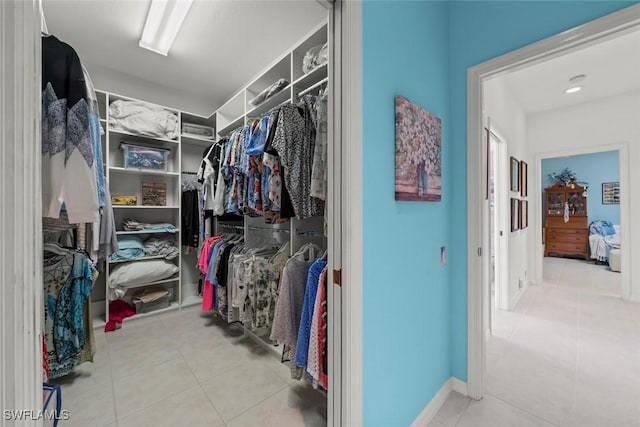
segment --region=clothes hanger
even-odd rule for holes
[[[66,255],[69,253],[69,249],[66,249],[55,243],[48,242],[43,244],[43,251],[48,252],[49,252],[60,255]]]
[[[303,261],[307,260],[311,260],[316,258],[316,253],[321,251],[322,249],[318,246],[312,243],[307,243],[300,248],[292,257]],[[306,255],[309,255],[309,259],[306,258]]]

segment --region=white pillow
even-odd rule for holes
[[[142,261],[132,262],[117,266],[112,269],[109,276],[109,286],[113,288],[119,286],[133,286],[141,284],[148,283],[168,278],[176,273],[180,270],[176,265],[169,261],[163,260],[146,260]]]

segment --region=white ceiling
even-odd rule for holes
[[[533,65],[500,77],[525,112],[530,114],[596,100],[640,89],[640,30],[559,57],[542,63]],[[586,79],[580,84],[584,88],[575,94],[566,94],[564,90],[573,85],[569,83],[570,77],[586,73]]]
[[[75,0],[44,0],[44,12],[49,32],[72,46],[92,75],[92,68],[97,69],[96,76],[115,71],[124,79],[130,76],[150,82],[146,87],[163,87],[175,94],[190,98],[192,102],[182,100],[181,105],[194,105],[190,111],[209,114],[227,100],[251,79],[326,18],[327,11],[315,0],[276,1],[272,0],[195,0],[168,56],[162,56],[141,48],[138,44],[150,2],[149,0]],[[151,93],[146,99],[154,100]]]

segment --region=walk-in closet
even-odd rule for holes
[[[202,0],[62,1],[44,0],[42,30],[43,308],[43,362],[48,408],[60,411],[59,426],[324,426],[331,423],[339,395],[334,386],[340,361],[333,358],[334,327],[341,310],[332,306],[332,293],[341,276],[334,260],[336,247],[333,213],[340,201],[334,197],[336,161],[332,129],[333,91],[332,3],[313,1],[206,1]]]

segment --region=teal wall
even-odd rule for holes
[[[371,1],[363,4],[363,194],[363,322],[364,426],[409,426],[451,374],[450,357],[450,318],[449,267],[442,268],[439,263],[441,246],[448,246],[451,193],[451,158],[448,50],[448,5],[443,2],[385,2]],[[442,186],[444,195],[441,202],[396,202],[394,190],[394,137],[394,98],[400,94],[442,119],[443,169],[446,173]]]
[[[466,74],[469,67],[636,3],[609,1],[500,1],[496,2],[364,1],[362,9],[363,175],[363,414],[365,426],[409,426],[450,375],[467,381],[467,235]],[[394,95],[402,95],[440,117],[443,122],[443,164],[442,203],[394,202]],[[447,246],[448,263],[445,269],[439,266],[439,248]]]
[[[575,173],[577,181],[588,183],[587,212],[589,222],[596,220],[606,220],[616,224],[620,224],[620,204],[602,204],[602,182],[620,182],[619,150],[602,152],[546,159],[542,159],[542,185],[543,189],[555,183],[555,181],[549,179],[549,174],[554,173],[559,174],[564,168],[568,168]],[[544,191],[540,199],[544,201]],[[543,210],[543,224],[544,222],[544,208]]]

